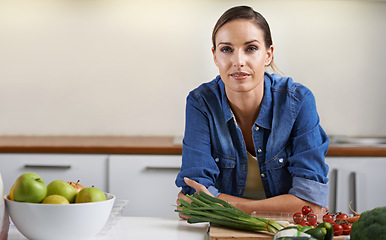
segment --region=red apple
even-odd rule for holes
[[[76,192],[79,193],[84,187],[83,185],[79,184],[80,180],[79,179],[76,183],[74,182],[67,182],[78,191]]]

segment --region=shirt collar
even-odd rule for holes
[[[272,85],[272,81],[270,75],[267,73],[265,73],[264,78],[264,95],[262,101],[260,112],[255,124],[266,129],[271,129],[272,125],[272,117],[273,119],[272,113],[273,115],[272,107],[273,103],[272,98],[272,93],[271,89]]]
[[[231,121],[229,120],[233,119],[233,114],[230,108],[229,103],[227,98],[225,89],[225,85],[219,75],[218,77],[218,82],[220,89],[221,94],[222,108],[224,116],[226,122]]]
[[[255,122],[255,124],[259,126],[267,129],[271,129],[272,123],[272,94],[271,89],[272,81],[269,74],[265,72],[264,79],[264,95],[262,101],[262,103],[259,115]],[[225,121],[227,122],[232,119],[233,119],[233,114],[230,108],[228,100],[226,96],[225,87],[224,83],[223,82],[219,76],[218,77],[218,84],[219,84],[222,97],[222,105]]]

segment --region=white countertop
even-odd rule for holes
[[[208,223],[189,224],[185,221],[177,218],[173,219],[169,218],[138,217],[118,217],[112,222],[108,222],[105,227],[93,240],[117,240],[122,239],[155,240],[153,239],[162,240],[207,240],[208,236],[207,232],[208,228]],[[11,225],[9,231],[8,240],[25,240],[27,239],[18,231],[14,225]]]

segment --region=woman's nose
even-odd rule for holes
[[[245,56],[243,51],[236,51],[233,53],[235,53],[233,57],[233,63],[234,67],[244,67],[245,65]]]

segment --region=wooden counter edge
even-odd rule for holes
[[[327,156],[334,156],[351,157],[355,156],[360,157],[386,157],[386,147],[382,147],[362,146],[337,146],[331,145],[327,153]]]
[[[131,154],[182,155],[182,145],[174,142],[175,138],[172,136],[0,136],[0,153],[37,153],[90,154]],[[340,146],[331,144],[327,153],[327,157],[339,156],[344,157],[386,157],[386,146],[381,147],[365,146]]]
[[[174,143],[175,138],[171,136],[156,136],[152,137],[146,136],[0,136],[0,153],[41,153],[86,154],[158,154],[165,155],[169,154],[174,155],[182,155],[182,145]]]

